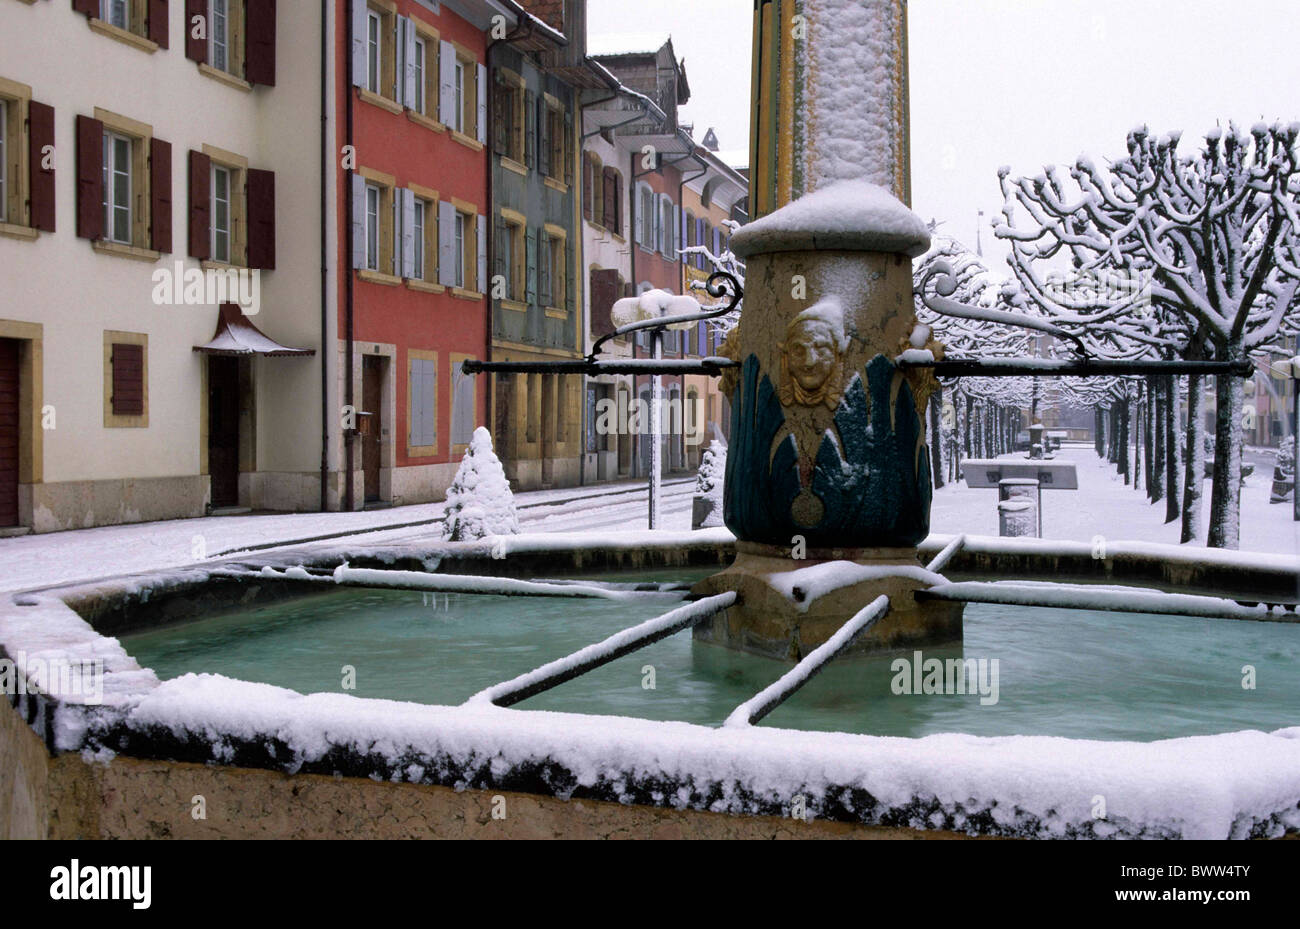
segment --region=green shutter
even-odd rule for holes
[[[525,91],[525,134],[525,165],[531,169],[536,163],[536,95],[531,91]]]
[[[572,315],[575,305],[575,294],[577,277],[574,273],[574,258],[573,247],[571,243],[566,243],[565,252],[565,263],[564,267],[566,306],[567,311]]]
[[[527,229],[525,234],[526,242],[526,302],[531,305],[537,303],[537,248],[536,233],[531,229]]]

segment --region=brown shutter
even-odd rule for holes
[[[143,346],[137,344],[113,343],[111,361],[112,367],[112,386],[111,407],[114,415],[142,415],[144,411],[144,387]]]
[[[169,47],[169,17],[168,0],[148,0],[147,15],[148,38],[161,48],[165,49]]]
[[[29,101],[29,184],[30,222],[32,228],[50,232],[55,231],[55,171],[53,167],[44,168],[45,155],[44,150],[49,145],[52,153],[55,140],[54,131],[54,111],[51,106],[34,101]]]
[[[614,231],[621,235],[624,234],[624,219],[625,215],[624,208],[624,188],[622,175],[616,170],[614,174],[614,184],[615,222]],[[630,229],[627,234],[631,239]]]
[[[603,188],[603,203],[604,213],[603,220],[605,227],[617,233],[622,233],[617,223],[618,205],[616,186],[616,174],[615,169],[606,167],[603,172],[602,182]]]
[[[247,173],[248,243],[248,267],[269,270],[275,269],[275,172],[265,170],[249,169]]]
[[[81,13],[89,17],[99,17],[100,13],[100,4],[99,0],[72,0],[72,7],[75,12]]]
[[[594,269],[590,273],[591,336],[598,338],[614,331],[611,315],[612,306],[619,296],[619,275],[617,269]]]
[[[270,86],[275,86],[276,58],[276,0],[246,0],[246,51],[245,78],[249,83]]]
[[[594,215],[593,210],[594,187],[593,178],[594,166],[590,157],[585,152],[582,161],[582,172],[583,188],[582,192],[583,204],[583,215],[586,220],[593,220]]]
[[[208,54],[207,29],[211,26],[207,22],[207,0],[185,0],[185,17],[184,28],[186,57],[197,62],[206,63]],[[194,38],[195,17],[202,17],[205,25],[204,38]]]
[[[210,195],[211,171],[211,159],[203,153],[191,150],[189,154],[189,255],[200,260],[210,258],[211,238]]]
[[[170,253],[172,249],[172,148],[170,143],[153,137],[150,141],[150,211],[151,227],[150,238],[151,248],[162,253]]]
[[[103,236],[104,213],[103,188],[103,122],[79,114],[76,121],[77,137],[77,236],[94,240]]]

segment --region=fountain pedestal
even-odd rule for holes
[[[928,646],[959,644],[962,638],[962,604],[948,602],[915,600],[913,593],[942,579],[922,567],[913,548],[812,551],[806,559],[795,559],[791,550],[740,542],[736,560],[729,568],[697,584],[694,590],[702,595],[733,591],[739,596],[737,605],[714,616],[710,622],[694,627],[695,639],[777,659],[797,661],[824,642],[861,609],[883,593],[891,599],[890,613],[856,639],[844,654],[870,654]]]

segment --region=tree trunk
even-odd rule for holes
[[[1164,495],[1165,473],[1165,418],[1162,404],[1165,398],[1163,380],[1154,376],[1148,379],[1148,418],[1151,424],[1148,434],[1150,439],[1148,447],[1148,483],[1149,497],[1152,503],[1158,502]]]
[[[1244,379],[1224,373],[1216,378],[1216,444],[1207,547],[1239,549],[1241,473],[1243,437],[1242,425],[1244,394]],[[1233,352],[1228,356],[1234,359],[1241,357],[1240,352]]]
[[[1166,375],[1164,379],[1165,383],[1165,405],[1164,414],[1166,485],[1166,525],[1178,519],[1181,495],[1180,476],[1182,431],[1180,427],[1180,415],[1179,380],[1176,375]]]
[[[964,419],[963,428],[965,457],[969,459],[974,457],[972,445],[972,422],[974,410],[973,397],[968,393],[965,399],[965,408],[966,414]]]
[[[1184,497],[1180,543],[1198,540],[1201,529],[1201,507],[1203,483],[1204,428],[1203,419],[1203,392],[1200,375],[1188,375],[1188,410],[1187,415]]]
[[[944,485],[942,445],[943,438],[942,434],[940,408],[943,401],[943,394],[941,386],[930,398],[929,413],[931,440],[931,453],[932,459],[931,466],[934,489],[941,489]]]
[[[1105,413],[1102,408],[1099,406],[1094,408],[1094,447],[1099,459],[1105,455],[1105,438],[1104,431]]]
[[[1122,402],[1120,408],[1120,423],[1118,449],[1119,459],[1118,463],[1120,473],[1123,477],[1125,485],[1129,484],[1131,474],[1129,449],[1131,416],[1129,399],[1126,397]]]

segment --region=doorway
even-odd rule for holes
[[[236,357],[212,355],[208,359],[208,464],[211,486],[211,507],[215,509],[239,506],[240,426],[240,359]]]
[[[381,480],[383,421],[383,396],[387,359],[381,356],[365,355],[363,359],[362,394],[361,410],[364,420],[361,437],[364,498],[365,503],[380,502],[382,489]]]
[[[17,339],[0,339],[0,528],[15,526],[19,523],[18,497],[20,448],[20,347]]]

